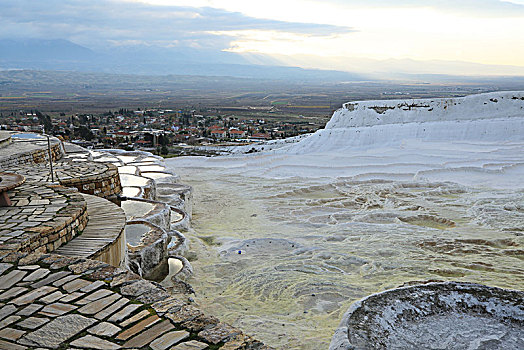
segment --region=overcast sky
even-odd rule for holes
[[[315,65],[328,67],[334,59],[355,58],[465,61],[479,63],[524,66],[524,0],[503,1],[495,0],[287,0],[95,0],[0,0],[0,37],[5,38],[62,38],[93,48],[106,48],[118,45],[151,45],[171,47],[179,46],[223,50],[246,54],[260,53],[278,57],[295,57],[314,56]]]

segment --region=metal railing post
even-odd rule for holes
[[[45,134],[47,138],[48,143],[48,147],[49,163],[50,167],[51,177],[52,182],[54,182],[54,176],[52,160],[51,146],[50,141],[50,136],[46,134]]]

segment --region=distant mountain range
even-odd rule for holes
[[[134,46],[115,46],[94,50],[63,39],[44,40],[38,39],[0,39],[0,69],[24,69],[54,71],[68,71],[144,75],[226,76],[240,78],[263,79],[321,83],[371,81],[442,82],[454,82],[489,81],[494,78],[509,77],[524,80],[524,67],[487,65],[470,62],[398,60],[378,60],[362,58],[348,58],[340,57],[324,58],[320,62],[319,57],[306,55],[294,56],[251,54],[242,55],[230,52],[182,47],[167,48],[155,46],[138,45]],[[314,69],[327,63],[334,69],[331,70]],[[300,68],[293,65],[312,68]]]
[[[364,76],[347,72],[330,70],[306,69],[295,67],[251,64],[241,56],[233,53],[186,48],[136,47],[113,47],[109,50],[95,51],[66,40],[45,40],[35,39],[13,40],[0,40],[0,69],[64,70],[71,71],[150,75],[169,75],[232,76],[230,77],[303,81],[360,81],[365,80]]]

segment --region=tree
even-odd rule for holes
[[[53,129],[53,127],[50,116],[48,115],[44,115],[40,112],[37,110],[35,110],[35,113],[37,116],[40,124],[44,126],[44,129],[46,133],[51,133],[51,132]]]
[[[168,137],[165,135],[159,135],[157,141],[160,145],[165,146],[169,143]]]
[[[93,139],[94,137],[94,136],[90,129],[83,125],[79,127],[79,129],[78,133],[81,139],[89,141]]]

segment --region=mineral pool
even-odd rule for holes
[[[524,289],[524,132],[523,93],[496,93],[451,100],[407,101],[412,105],[408,111],[404,101],[377,101],[348,105],[336,112],[327,127],[294,144],[246,155],[241,154],[214,158],[186,157],[171,159],[166,162],[170,169],[181,176],[181,181],[194,187],[194,200],[189,257],[195,272],[189,281],[196,291],[195,301],[200,307],[278,349],[327,349],[333,332],[351,303],[370,294],[415,281],[466,281],[513,289]],[[366,122],[371,116],[383,121]],[[357,118],[365,119],[355,126]]]

